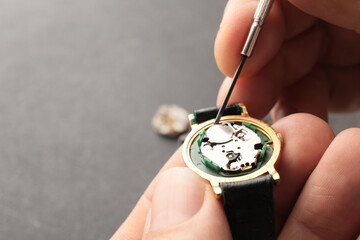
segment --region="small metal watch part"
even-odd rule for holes
[[[223,124],[215,125],[211,127],[206,131],[206,135],[211,141],[211,143],[224,143],[230,141],[232,137],[234,134],[234,130],[231,126],[230,124],[225,124],[227,123]]]
[[[236,173],[242,171],[249,170],[257,166],[257,158],[262,151],[257,146],[262,143],[261,139],[253,130],[246,126],[237,123],[223,122],[223,123],[211,126],[206,132],[201,144],[200,149],[201,153],[204,158],[210,160],[214,164],[218,165],[221,171],[225,173]]]
[[[176,105],[161,105],[157,110],[152,120],[152,128],[158,133],[165,136],[170,137],[176,137],[184,133],[188,130],[189,126],[188,119],[188,112],[183,108]]]

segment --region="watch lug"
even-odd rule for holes
[[[239,103],[239,104],[242,109],[242,114],[241,115],[245,117],[249,117],[249,115],[247,109],[245,105],[241,103]]]
[[[210,183],[217,198],[221,198],[220,197],[222,193],[222,190],[219,183],[214,181],[210,181]]]
[[[194,114],[189,114],[188,117],[191,128],[193,128],[193,126],[197,126],[199,124],[196,123],[195,116]]]
[[[271,170],[270,168],[268,172],[271,176],[272,175],[273,178],[277,186],[280,182],[280,177],[279,173],[274,169],[276,168],[271,168]]]

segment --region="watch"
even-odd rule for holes
[[[188,167],[203,178],[209,181],[216,195],[223,203],[233,239],[255,240],[276,239],[273,193],[273,187],[280,182],[280,177],[274,166],[280,155],[281,147],[283,143],[281,134],[277,132],[263,121],[250,117],[244,104],[233,104],[227,106],[219,124],[214,124],[218,108],[214,107],[198,110],[188,116],[192,129],[184,142],[183,149],[183,158]]]

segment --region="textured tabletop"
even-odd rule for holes
[[[190,110],[214,105],[216,93],[223,77],[216,67],[213,55],[213,43],[226,1],[190,0],[143,1],[131,0],[114,1],[110,0],[2,0],[0,15],[0,239],[28,239],[32,240],[59,239],[108,239],[126,217],[149,182],[177,147],[176,141],[159,137],[150,129],[150,121],[157,107],[165,103],[176,103]],[[360,114],[332,116],[330,121],[336,132],[346,127],[360,125]]]

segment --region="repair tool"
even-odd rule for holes
[[[260,0],[255,13],[253,22],[243,49],[241,53],[242,57],[235,73],[233,77],[232,83],[224,100],[219,110],[214,124],[218,124],[224,112],[226,106],[233,90],[238,78],[247,58],[251,56],[260,33],[269,13],[273,4],[274,0]]]

